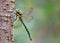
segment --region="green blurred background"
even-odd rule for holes
[[[60,0],[15,0],[15,8],[19,9],[21,12],[21,13],[25,12],[23,11],[31,7],[34,9],[32,13],[31,14],[33,17],[34,18],[30,21],[29,19],[28,22],[25,22],[25,19],[24,22],[26,25],[30,33],[33,40],[31,42],[29,39],[27,32],[26,32],[24,27],[20,21],[19,20],[18,18],[14,23],[14,29],[15,27],[14,32],[14,43],[60,43]]]

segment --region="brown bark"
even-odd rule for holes
[[[14,2],[16,1],[12,0],[0,0],[0,43],[13,43],[14,42],[13,31],[13,17],[14,15],[13,16],[14,12],[13,14],[14,10]]]

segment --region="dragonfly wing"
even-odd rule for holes
[[[26,10],[23,12],[22,18],[27,21],[29,21],[33,18],[31,14],[33,10],[33,8],[30,8]]]
[[[32,13],[33,9],[34,8],[30,8],[26,10],[22,13],[25,15],[30,15]]]
[[[15,22],[17,18],[16,11],[14,11],[14,20]]]

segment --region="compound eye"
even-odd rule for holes
[[[20,10],[16,9],[14,10],[18,11]]]

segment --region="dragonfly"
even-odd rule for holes
[[[23,19],[21,18],[25,17],[25,18],[29,17],[33,10],[33,8],[28,8],[30,9],[26,10],[22,13],[20,13],[18,9],[14,10],[16,11],[16,18],[17,20],[17,16],[25,28],[25,30],[26,30],[30,40],[32,41],[32,39],[29,31],[27,27],[23,21]]]

